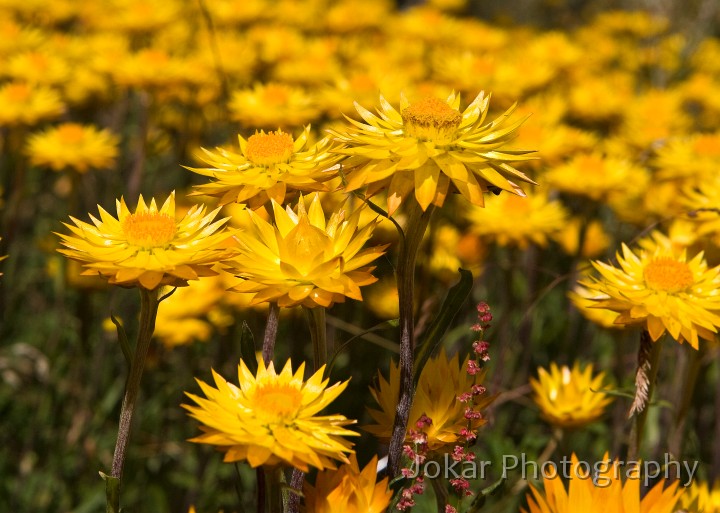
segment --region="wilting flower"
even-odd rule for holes
[[[175,195],[173,191],[159,210],[153,197],[148,207],[141,195],[135,212],[131,213],[123,198],[116,201],[117,219],[99,206],[100,219],[90,216],[92,224],[70,217],[75,226],[64,223],[73,235],[59,234],[66,249],[57,250],[70,258],[80,261],[87,268],[83,275],[101,275],[108,278],[109,283],[127,287],[138,286],[151,290],[159,285],[184,286],[188,281],[216,274],[210,267],[231,257],[235,252],[228,247],[227,239],[233,234],[221,230],[228,219],[214,220],[220,208],[207,214],[204,206],[193,206],[179,221],[175,215]]]
[[[377,465],[377,456],[373,457],[367,465],[360,470],[355,454],[350,457],[350,462],[341,466],[336,470],[326,470],[318,473],[314,487],[306,483],[303,489],[307,513],[381,513],[385,511],[392,497],[392,491],[388,490],[388,481],[387,477],[376,483]]]
[[[201,422],[203,434],[190,440],[194,442],[214,445],[225,452],[224,462],[247,460],[251,466],[287,464],[308,472],[310,465],[319,469],[335,468],[333,460],[348,462],[346,454],[352,452],[350,442],[342,437],[358,435],[344,427],[355,422],[342,415],[316,415],[338,397],[349,382],[336,383],[328,388],[328,379],[323,379],[324,365],[307,380],[303,380],[305,367],[304,362],[293,374],[291,362],[287,362],[280,373],[276,373],[272,362],[266,367],[261,359],[255,376],[241,359],[238,369],[239,387],[232,384],[213,371],[216,388],[198,380],[206,398],[186,393],[197,405],[182,405],[189,411],[191,416]]]
[[[589,475],[586,465],[581,465],[574,453],[568,466],[569,482],[567,491],[558,473],[553,476],[545,476],[543,480],[544,486],[543,493],[531,485],[531,494],[527,495],[528,509],[521,508],[521,513],[573,513],[580,511],[591,513],[619,512],[628,513],[673,513],[684,489],[678,490],[679,480],[666,486],[665,480],[661,480],[641,498],[641,478],[638,470],[625,469],[616,462],[611,461],[606,454],[602,461],[602,467],[597,475]],[[621,481],[621,475],[629,475],[625,483]]]
[[[648,331],[653,341],[657,341],[666,331],[678,342],[688,341],[694,348],[698,349],[698,337],[712,341],[720,323],[720,296],[717,292],[720,287],[720,266],[709,269],[702,252],[687,262],[686,252],[677,253],[668,247],[659,246],[653,251],[640,250],[638,255],[623,244],[622,255],[616,254],[620,268],[595,260],[592,264],[601,275],[583,283],[592,293],[600,293],[596,297],[596,306],[617,312],[616,324],[641,325]]]
[[[106,130],[99,130],[92,126],[73,123],[64,123],[58,126],[37,134],[33,134],[29,139],[26,151],[32,164],[40,166],[47,166],[56,171],[60,171],[68,168],[81,172],[85,172],[92,168],[107,168],[113,164],[118,153],[118,141],[116,137]]]
[[[197,154],[198,158],[211,167],[205,168],[187,168],[192,171],[215,179],[210,183],[198,186],[198,193],[218,197],[221,204],[236,203],[248,203],[251,208],[258,208],[271,199],[281,204],[285,202],[286,191],[316,191],[325,189],[323,182],[337,176],[337,164],[343,156],[329,152],[331,143],[327,137],[309,147],[308,140],[310,129],[309,124],[295,141],[291,134],[279,130],[275,132],[257,132],[246,140],[238,134],[240,150],[239,154],[224,148],[219,148],[214,152],[204,149],[202,154]]]
[[[488,406],[496,398],[488,394],[477,395],[471,404],[458,398],[460,394],[472,389],[473,385],[481,385],[485,376],[485,369],[471,376],[466,370],[469,358],[465,359],[461,365],[457,354],[450,360],[444,350],[436,356],[429,359],[423,368],[418,381],[416,392],[408,419],[408,426],[414,426],[421,417],[429,417],[433,422],[424,429],[429,449],[436,450],[456,443],[460,438],[460,432],[469,426],[474,430],[485,424],[486,420],[479,415],[469,420],[465,415],[469,406],[478,411]],[[392,363],[389,380],[380,375],[377,387],[371,388],[371,393],[380,409],[368,409],[376,423],[363,428],[383,440],[389,440],[392,432],[400,384],[400,373],[397,363]],[[409,434],[405,441],[412,441]]]
[[[523,120],[509,122],[514,106],[496,120],[484,124],[488,109],[490,97],[481,92],[463,113],[459,111],[460,98],[453,93],[445,101],[435,98],[425,98],[411,104],[402,95],[399,113],[380,95],[381,108],[378,117],[356,103],[356,108],[365,123],[347,119],[354,125],[345,132],[330,130],[337,140],[349,146],[336,151],[350,156],[342,165],[348,169],[346,190],[352,191],[367,185],[371,195],[387,187],[389,212],[394,212],[406,196],[413,193],[424,211],[431,204],[442,206],[451,185],[472,203],[480,206],[484,205],[483,192],[491,189],[496,191],[503,190],[522,196],[520,188],[508,178],[535,183],[509,163],[530,159],[526,155],[532,151],[503,149],[514,137]]]
[[[296,305],[329,307],[336,302],[344,302],[346,297],[362,301],[360,287],[377,281],[370,272],[375,268],[366,266],[381,255],[386,246],[376,246],[362,250],[363,245],[372,235],[374,222],[358,229],[360,209],[347,216],[345,209],[333,213],[327,221],[319,199],[316,195],[307,211],[302,196],[295,212],[288,206],[285,210],[273,200],[275,226],[270,224],[252,211],[248,212],[253,222],[252,229],[238,234],[241,254],[230,262],[230,271],[244,280],[231,289],[238,292],[255,293],[252,303],[277,302],[282,308]]]
[[[540,408],[544,418],[553,425],[569,428],[580,427],[596,420],[604,413],[605,408],[613,399],[601,390],[605,376],[602,372],[593,376],[593,368],[591,364],[581,369],[579,363],[575,363],[572,369],[567,366],[558,367],[553,361],[550,366],[550,372],[543,368],[538,368],[538,380],[531,378],[530,383],[534,393],[533,399]]]

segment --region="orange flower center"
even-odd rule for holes
[[[504,198],[504,210],[509,213],[518,214],[529,214],[531,210],[530,200],[528,198],[506,193],[502,195]]]
[[[249,137],[245,151],[245,155],[252,163],[262,166],[268,166],[276,164],[288,162],[293,154],[294,142],[291,135],[280,131],[267,133],[261,132]]]
[[[82,125],[74,123],[67,123],[59,126],[56,130],[57,137],[60,143],[70,145],[74,145],[80,143],[84,137],[84,130]]]
[[[694,282],[694,277],[692,271],[687,263],[678,261],[668,257],[662,257],[655,259],[646,265],[643,272],[645,281],[648,287],[653,290],[674,293],[684,290],[691,286]]]
[[[701,155],[711,157],[720,157],[720,137],[713,135],[704,135],[698,137],[694,143],[693,148],[695,152]]]
[[[287,88],[281,85],[275,84],[269,84],[264,88],[263,97],[263,101],[273,106],[282,106],[288,103],[289,99],[289,93]]]
[[[129,244],[145,248],[160,247],[167,245],[174,238],[176,231],[176,222],[172,217],[166,214],[157,212],[142,212],[127,216],[122,223],[122,228]]]
[[[449,143],[452,139],[462,120],[462,115],[442,100],[430,97],[412,104],[400,113],[403,120],[405,134],[421,140],[439,143]]]
[[[276,422],[293,419],[297,414],[302,404],[302,393],[298,388],[285,383],[268,383],[257,388],[250,401],[255,416],[262,420],[269,422]]]
[[[30,94],[30,89],[27,84],[21,83],[11,84],[6,87],[5,90],[8,100],[15,102],[24,102],[29,98]]]

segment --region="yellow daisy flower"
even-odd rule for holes
[[[201,153],[197,153],[196,157],[211,166],[207,168],[187,168],[192,171],[215,179],[210,183],[197,186],[197,193],[218,197],[221,205],[232,203],[248,203],[251,208],[258,208],[271,200],[284,205],[287,191],[312,191],[328,189],[321,183],[337,176],[338,163],[343,156],[330,152],[331,144],[329,138],[325,138],[314,144],[309,146],[310,125],[309,124],[295,141],[290,133],[279,130],[275,132],[257,132],[246,140],[238,134],[239,152],[218,148],[213,152],[203,148]]]
[[[367,465],[360,470],[355,454],[350,456],[350,462],[341,466],[336,470],[323,471],[318,473],[314,487],[305,482],[303,489],[307,513],[382,513],[386,511],[393,494],[388,488],[388,481],[387,477],[376,483],[377,467],[377,456],[373,457]]]
[[[346,454],[351,453],[351,443],[342,437],[358,435],[344,427],[356,422],[341,415],[316,415],[338,397],[347,385],[347,381],[327,387],[329,380],[323,379],[324,365],[307,380],[303,380],[305,366],[303,362],[294,374],[289,360],[280,373],[276,373],[272,361],[267,367],[259,358],[257,375],[253,375],[241,359],[238,369],[239,387],[232,384],[213,371],[216,388],[197,380],[206,398],[186,393],[197,405],[183,405],[190,415],[202,423],[201,430],[205,432],[190,441],[214,445],[225,452],[224,462],[246,461],[252,466],[287,464],[308,472],[310,465],[319,469],[335,468],[332,460],[348,461]]]
[[[546,247],[548,238],[563,229],[566,224],[568,215],[565,209],[559,201],[551,201],[545,193],[535,192],[525,197],[510,195],[502,195],[490,198],[484,208],[472,207],[467,211],[466,216],[471,223],[469,230],[485,238],[495,240],[500,246],[515,245],[521,248],[526,248],[532,243]]]
[[[469,421],[465,416],[466,408],[471,404],[459,401],[458,396],[483,382],[486,373],[484,369],[473,376],[467,372],[468,357],[461,364],[457,353],[450,359],[443,349],[438,355],[430,358],[423,369],[419,378],[416,392],[408,419],[408,426],[413,427],[423,414],[433,421],[425,430],[427,435],[428,447],[431,451],[455,444],[460,438],[459,432],[471,422],[471,428],[475,430],[486,423],[485,418],[476,418]],[[370,390],[380,409],[367,409],[376,423],[362,428],[385,441],[391,437],[399,392],[400,382],[399,364],[392,362],[389,380],[380,374],[377,386]],[[475,397],[472,407],[476,410],[483,410],[496,398],[488,394],[483,394]],[[405,440],[410,442],[412,438],[408,435]]]
[[[509,123],[514,106],[492,122],[484,124],[488,109],[490,97],[480,93],[464,112],[459,111],[460,98],[453,93],[445,101],[430,97],[411,104],[402,95],[399,113],[380,95],[381,108],[378,117],[356,103],[356,108],[365,123],[347,119],[354,126],[344,132],[330,131],[336,138],[349,146],[337,151],[350,157],[342,164],[349,170],[346,187],[349,192],[369,184],[369,193],[373,194],[384,188],[388,188],[388,207],[391,214],[412,191],[421,207],[426,210],[430,204],[442,205],[451,185],[473,204],[483,206],[483,191],[500,189],[519,195],[523,194],[520,188],[506,177],[530,183],[535,182],[508,163],[530,159],[525,155],[531,151],[503,149],[506,143],[514,137],[523,120]]]
[[[619,267],[593,260],[593,265],[601,276],[581,283],[594,293],[599,293],[596,306],[617,312],[616,324],[643,326],[649,333],[653,341],[657,341],[666,331],[678,342],[688,341],[694,349],[698,349],[698,337],[708,340],[714,340],[720,321],[720,296],[717,292],[720,287],[720,266],[709,269],[702,252],[687,262],[686,251],[678,252],[660,245],[653,251],[640,250],[637,254],[623,243],[622,254],[616,254]]]
[[[228,248],[228,239],[233,233],[221,229],[228,219],[214,220],[220,208],[206,214],[206,206],[193,206],[179,221],[175,215],[175,194],[173,191],[159,210],[153,197],[148,207],[141,195],[135,211],[131,213],[123,198],[116,201],[117,219],[99,206],[100,219],[90,216],[92,225],[71,217],[74,225],[62,223],[71,231],[72,235],[58,234],[66,248],[57,250],[68,257],[82,262],[87,269],[83,275],[103,275],[110,283],[126,287],[138,286],[152,291],[159,285],[182,286],[187,285],[187,281],[217,274],[210,269],[213,264],[226,260],[234,254],[234,250]]]
[[[93,126],[74,123],[64,123],[58,126],[30,136],[26,149],[32,164],[39,166],[47,166],[56,171],[60,171],[67,168],[83,173],[92,168],[107,168],[113,165],[118,153],[118,138],[106,130],[99,130]]]
[[[607,299],[606,295],[597,293],[586,288],[579,284],[575,284],[572,290],[568,291],[567,295],[571,302],[585,318],[605,328],[621,328],[622,326],[614,323],[618,313],[605,309],[596,307],[596,301],[602,299]]]
[[[610,245],[610,237],[603,227],[600,221],[593,219],[588,222],[585,231],[581,256],[585,258],[592,258],[597,257],[605,252]],[[553,239],[559,244],[567,255],[573,256],[577,255],[581,228],[584,221],[577,217],[573,217],[566,222],[560,232],[553,235]]]
[[[45,86],[33,85],[21,82],[10,82],[0,86],[0,126],[23,124],[32,125],[39,121],[54,118],[60,116],[65,108],[57,92]]]
[[[665,487],[666,483],[662,480],[641,497],[641,478],[638,472],[617,465],[606,456],[602,460],[604,464],[601,472],[596,476],[586,475],[587,467],[581,464],[573,453],[568,469],[569,483],[566,489],[558,474],[543,477],[544,489],[543,493],[531,485],[531,493],[527,494],[528,509],[520,508],[521,513],[574,513],[581,511],[588,513],[622,512],[627,513],[673,513],[684,490],[679,487],[679,481],[674,482]],[[623,485],[621,476],[631,473]]]
[[[232,119],[236,120],[246,126],[269,128],[285,128],[307,124],[315,120],[320,115],[320,108],[313,97],[303,89],[279,83],[270,83],[266,84],[257,84],[251,88],[243,89],[233,92],[229,104]]]
[[[543,368],[538,368],[538,380],[530,377],[530,383],[534,393],[533,399],[540,409],[543,417],[552,424],[564,428],[574,428],[583,426],[598,419],[604,412],[605,408],[613,399],[605,393],[599,391],[603,386],[605,375],[601,372],[594,376],[592,363],[582,369],[577,361],[571,370],[568,366],[558,367],[556,363],[552,361],[549,372]]]
[[[653,161],[653,165],[658,169],[658,179],[669,180],[683,179],[690,185],[702,184],[706,180],[714,178],[720,165],[720,132],[705,134],[695,134],[687,137],[670,140],[667,145],[659,149],[656,157]]]
[[[275,223],[274,227],[252,211],[248,212],[253,222],[252,229],[238,234],[240,255],[229,262],[229,270],[244,280],[230,290],[255,293],[251,304],[266,302],[276,302],[282,307],[301,305],[308,307],[322,306],[327,308],[338,302],[344,302],[346,297],[362,301],[360,287],[377,281],[370,272],[375,268],[366,266],[381,255],[387,246],[377,246],[362,250],[363,246],[372,235],[374,222],[358,229],[361,210],[357,210],[348,216],[344,209],[333,213],[327,221],[318,196],[314,197],[307,212],[301,195],[296,213],[288,206],[285,210],[276,202],[272,201]]]
[[[639,180],[646,184],[648,174],[645,169],[634,165],[627,159],[610,156],[604,156],[597,152],[585,154],[578,154],[566,163],[549,169],[543,176],[543,181],[547,184],[569,194],[585,196],[597,201],[603,201],[611,195],[625,192],[629,183],[633,183]]]
[[[680,502],[682,509],[691,512],[714,513],[720,513],[720,481],[716,481],[711,487],[707,482],[698,481],[694,481],[685,494],[681,497]]]

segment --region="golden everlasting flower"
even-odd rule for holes
[[[318,473],[314,487],[305,482],[303,492],[305,497],[306,513],[382,513],[386,511],[393,494],[388,488],[388,481],[387,477],[376,483],[377,467],[377,456],[373,457],[367,465],[361,471],[354,453],[350,458],[350,462],[335,470],[328,470]]]
[[[468,210],[466,216],[471,224],[469,230],[481,236],[496,241],[500,246],[515,245],[521,248],[526,248],[532,243],[546,247],[548,238],[559,232],[567,223],[568,213],[559,201],[551,201],[545,193],[536,192],[525,197],[521,197],[513,195],[502,195],[488,199],[484,208],[472,207]]]
[[[47,166],[56,171],[60,171],[67,168],[83,173],[92,168],[107,168],[113,164],[118,153],[118,138],[106,130],[99,130],[92,126],[73,123],[64,123],[58,126],[37,134],[30,136],[26,150],[32,164],[39,166]]]
[[[228,219],[214,220],[220,208],[207,214],[204,206],[193,206],[182,219],[178,220],[175,215],[175,195],[173,191],[159,210],[153,197],[148,207],[141,195],[135,212],[130,212],[123,198],[116,200],[117,219],[99,206],[100,220],[90,215],[93,225],[71,217],[74,225],[63,223],[73,235],[57,234],[67,248],[57,250],[70,258],[81,261],[87,269],[83,275],[101,275],[108,278],[109,283],[126,287],[137,286],[153,291],[158,285],[182,286],[187,285],[187,281],[217,274],[210,267],[233,256],[234,251],[228,248],[227,240],[232,233],[220,230]]]
[[[626,159],[602,155],[596,152],[594,153],[577,155],[568,162],[548,170],[543,176],[544,182],[564,192],[575,195],[588,197],[597,201],[604,201],[610,194],[624,193],[630,184],[640,180],[643,184],[647,183],[647,170],[634,165]]]
[[[310,133],[309,124],[295,141],[291,134],[279,130],[275,132],[257,132],[246,140],[238,134],[240,153],[217,147],[216,153],[203,148],[196,156],[211,167],[205,168],[187,168],[192,171],[215,179],[210,183],[197,186],[197,193],[218,197],[221,205],[232,203],[248,203],[251,208],[259,208],[271,199],[283,205],[287,191],[314,191],[327,189],[322,182],[337,176],[337,164],[343,156],[329,152],[331,143],[327,137],[309,147],[308,140]]]
[[[336,138],[349,146],[336,151],[350,156],[343,164],[348,170],[346,190],[352,191],[369,184],[369,194],[373,194],[384,188],[388,188],[388,207],[390,214],[396,210],[405,197],[413,192],[424,211],[431,203],[442,207],[451,185],[474,205],[484,206],[483,192],[489,190],[503,190],[523,196],[522,190],[507,177],[534,184],[530,178],[510,165],[514,161],[528,160],[530,151],[504,149],[505,145],[516,136],[517,130],[524,120],[509,123],[514,106],[494,121],[484,124],[487,115],[490,97],[481,92],[464,112],[459,111],[460,97],[452,93],[446,101],[435,98],[425,98],[411,104],[402,96],[398,113],[381,94],[379,116],[374,115],[356,103],[356,108],[365,123],[346,118],[355,127],[343,132],[329,130]]]
[[[256,127],[273,128],[279,127],[284,128],[306,124],[315,120],[320,115],[320,109],[315,100],[308,92],[301,88],[279,83],[270,83],[266,84],[257,84],[252,88],[238,90],[233,93],[229,104],[229,108],[233,119],[242,123],[246,126]]]
[[[337,398],[347,385],[347,381],[327,387],[329,380],[323,379],[324,365],[306,381],[303,380],[305,366],[303,362],[294,374],[291,362],[287,362],[280,373],[276,373],[272,362],[266,367],[260,358],[257,374],[253,375],[241,359],[238,369],[239,388],[212,371],[217,389],[197,379],[207,399],[186,393],[197,405],[182,405],[189,411],[191,416],[201,422],[204,433],[190,441],[218,446],[225,453],[224,462],[247,460],[251,466],[287,464],[308,472],[310,465],[319,469],[334,468],[333,459],[348,462],[346,453],[351,453],[351,443],[342,437],[358,435],[344,427],[356,422],[341,415],[316,415]]]
[[[459,401],[457,396],[468,391],[475,385],[482,384],[486,373],[484,369],[473,376],[466,371],[468,358],[461,365],[457,353],[450,360],[443,349],[438,355],[429,359],[423,369],[419,378],[416,392],[408,419],[408,426],[413,427],[423,413],[433,421],[426,429],[429,450],[436,450],[456,443],[460,438],[459,433],[461,429],[468,427],[468,421],[465,417],[466,408],[472,404]],[[399,395],[400,375],[398,364],[394,362],[390,368],[390,376],[388,381],[380,373],[377,388],[371,388],[371,394],[381,409],[368,409],[369,413],[377,423],[362,428],[385,441],[390,439]],[[472,405],[475,410],[485,409],[496,397],[483,393],[476,397]],[[485,424],[487,420],[480,418],[471,420],[471,428],[476,429]],[[407,436],[406,441],[411,441],[411,437]]]
[[[712,341],[720,324],[720,266],[709,269],[702,252],[687,262],[686,251],[679,253],[661,244],[652,251],[641,250],[636,254],[623,244],[621,253],[616,254],[620,268],[601,262],[593,261],[593,265],[601,276],[582,283],[591,291],[599,294],[595,300],[596,307],[609,309],[619,313],[614,323],[628,325],[642,325],[649,333],[653,341],[657,341],[666,331],[678,342],[688,341],[694,348],[698,349],[698,337]]]
[[[527,494],[528,510],[521,508],[522,513],[592,513],[620,512],[625,513],[673,513],[683,490],[679,485],[679,480],[665,487],[665,480],[660,481],[641,498],[641,478],[639,471],[624,467],[610,460],[606,455],[603,459],[603,465],[598,475],[594,476],[586,474],[587,467],[581,464],[573,453],[569,467],[570,478],[567,491],[557,472],[554,476],[543,477],[544,487],[543,493],[531,485],[531,493]],[[621,475],[629,475],[624,485],[621,479]]]
[[[602,372],[592,376],[593,367],[590,363],[582,370],[578,362],[574,364],[572,370],[567,366],[558,367],[556,363],[552,362],[549,373],[545,368],[538,368],[538,380],[531,378],[530,383],[534,393],[534,400],[541,410],[542,416],[549,422],[554,425],[565,428],[574,428],[583,426],[598,419],[604,412],[606,406],[612,401],[612,397],[599,391],[602,387],[605,376]]]
[[[682,180],[691,185],[699,185],[708,180],[714,179],[717,174],[717,170],[720,165],[720,132],[705,134],[694,134],[688,137],[672,139],[664,146],[659,149],[653,163],[658,169],[658,178],[664,180]]]
[[[0,126],[22,124],[31,125],[39,121],[56,117],[62,114],[65,108],[58,93],[52,89],[39,85],[33,85],[21,82],[10,82],[0,86]]]
[[[711,487],[707,482],[698,481],[694,481],[685,494],[681,497],[680,502],[683,510],[690,512],[713,513],[720,513],[720,481],[716,481]]]
[[[366,266],[381,255],[387,246],[377,246],[362,250],[363,246],[372,235],[374,222],[359,229],[360,208],[348,216],[344,209],[333,213],[327,222],[318,195],[313,199],[307,212],[302,195],[295,213],[289,206],[284,210],[277,202],[272,201],[275,223],[274,227],[252,211],[248,211],[253,222],[252,229],[238,234],[240,255],[229,262],[231,272],[244,280],[230,290],[255,293],[251,305],[263,302],[276,302],[282,307],[301,305],[308,307],[328,307],[337,302],[344,302],[346,296],[358,300],[362,300],[360,287],[377,281],[370,272],[375,268]]]

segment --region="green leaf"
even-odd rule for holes
[[[470,271],[463,269],[459,269],[460,277],[459,281],[449,290],[437,315],[432,321],[424,334],[417,344],[415,357],[414,380],[415,384],[417,384],[420,374],[426,362],[440,344],[445,333],[459,310],[469,295],[473,284],[473,277]]]
[[[502,477],[494,483],[478,492],[469,509],[467,513],[475,513],[484,506],[487,497],[496,493],[501,489],[506,480],[507,479]]]
[[[119,342],[128,367],[131,365],[132,357],[132,351],[129,343],[128,338],[121,321],[111,314],[110,318],[113,323],[116,327]]]
[[[100,470],[99,474],[106,484],[106,513],[120,513],[119,501],[120,489],[120,479],[106,474]]]
[[[256,375],[258,366],[257,363],[255,343],[253,334],[248,326],[246,321],[243,320],[240,333],[240,350],[242,359],[250,371]]]

